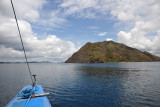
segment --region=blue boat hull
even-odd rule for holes
[[[39,97],[31,98],[31,99],[27,105],[27,107],[51,107],[51,105],[47,97],[46,96],[43,96]],[[9,101],[11,102],[7,104],[6,107],[25,107],[26,103],[27,103],[28,99],[18,99],[19,96],[17,95],[11,100],[13,101]],[[39,90],[35,91],[35,95],[44,94],[44,93],[43,89],[41,85],[36,85],[36,88]],[[25,86],[22,90],[26,89],[27,88],[32,86],[30,84],[29,86]]]

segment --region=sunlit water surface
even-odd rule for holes
[[[32,73],[37,75],[37,82],[42,85],[45,92],[49,92],[50,94],[48,98],[50,102],[53,107],[81,107],[85,106],[92,107],[105,107],[103,106],[111,107],[115,106],[117,107],[128,106],[145,107],[143,106],[156,107],[160,107],[160,62],[139,62],[135,63],[116,63],[94,64],[69,64],[61,63],[57,64],[51,63],[30,63]],[[27,68],[26,64],[0,64],[0,107],[4,106],[26,85],[30,84],[31,82]]]

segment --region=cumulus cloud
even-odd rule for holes
[[[107,32],[102,32],[97,35],[99,36],[106,36],[107,34]]]
[[[40,15],[40,10],[46,2],[45,0],[13,0],[14,4],[15,4],[15,8],[19,21],[21,32],[23,36],[25,47],[30,58],[30,60],[63,60],[72,54],[76,50],[73,43],[68,41],[65,41],[59,38],[55,35],[47,35],[49,36],[42,40],[37,39],[37,34],[33,32],[30,22],[36,24],[38,20],[39,23],[36,25],[40,25],[41,27],[45,27],[49,26],[54,27],[58,27],[64,23],[66,23],[68,17],[81,18],[85,18],[89,19],[98,18],[102,16],[104,18],[110,16],[110,20],[113,20],[119,23],[124,25],[117,26],[126,30],[122,30],[117,33],[118,41],[139,49],[149,51],[155,54],[160,56],[160,23],[160,2],[157,0],[125,0],[117,0],[116,2],[112,0],[62,0],[57,3],[57,8],[50,11],[43,11],[49,14]],[[17,60],[21,60],[22,56],[23,56],[22,51],[14,18],[13,13],[11,7],[10,1],[4,0],[0,0],[0,51],[1,49],[0,59],[3,60],[7,59],[7,54],[9,59],[13,58],[13,59],[17,58]],[[98,36],[105,36],[108,32],[101,32]],[[89,29],[99,29],[95,26],[90,26]]]
[[[40,40],[35,36],[37,35],[33,33],[31,27],[29,23],[25,21],[19,21],[20,28],[21,30],[22,36],[27,54],[28,58],[29,56],[29,61],[63,61],[68,57],[74,52],[76,51],[75,47],[73,43],[68,41],[65,41],[59,38],[55,35],[48,35],[48,37],[46,39]],[[16,25],[15,21],[12,19],[7,23],[4,22],[4,24],[0,25],[0,32],[1,36],[0,43],[1,56],[0,54],[1,60],[5,60],[7,56],[11,60],[22,60],[23,56],[23,52],[19,37],[17,29],[15,25]]]
[[[26,19],[30,21],[36,21],[39,17],[38,9],[40,9],[45,2],[44,0],[15,0],[17,1],[13,0],[14,5],[18,18],[25,19]],[[0,14],[2,17],[6,17],[10,18],[12,17],[14,18],[11,5],[10,0],[1,0],[0,3]]]
[[[39,16],[39,12],[38,9],[43,5],[44,1],[42,0],[31,0],[26,1],[22,0],[19,0],[19,2],[14,3],[16,12],[19,19],[18,21],[22,36],[27,55],[29,59],[29,61],[45,61],[58,62],[66,60],[72,53],[76,51],[75,47],[73,43],[69,41],[65,41],[59,38],[55,35],[49,35],[44,39],[41,40],[37,38],[37,34],[32,32],[31,24],[27,21],[34,21],[38,20]],[[0,6],[0,52],[1,50],[0,57],[0,61],[25,61],[24,58],[22,47],[20,41],[16,24],[11,7],[11,6],[10,2],[3,0],[2,0],[0,4],[0,5],[4,4],[2,5],[4,6]],[[8,6],[8,10],[6,12],[5,10]]]
[[[118,27],[122,27],[124,30],[119,31],[118,35],[117,33],[118,38],[118,42],[122,42],[130,46],[143,50],[149,51],[157,55],[159,54],[157,54],[160,50],[159,46],[157,44],[159,40],[160,36],[158,32],[159,32],[160,28],[160,23],[159,25],[160,19],[159,15],[160,13],[160,4],[159,0],[131,0],[117,0],[116,2],[111,0],[63,0],[61,4],[60,5],[61,9],[62,7],[66,15],[70,15],[74,17],[87,18],[96,18],[102,15],[108,17],[107,15],[111,15],[111,20],[118,20],[118,23],[123,24],[118,26]]]
[[[115,41],[113,39],[109,38],[107,38],[106,41]]]
[[[114,15],[119,19],[117,20],[123,21],[127,24],[130,25],[130,23],[128,23],[128,21],[133,23],[133,27],[128,31],[121,31],[117,34],[118,38],[118,41],[126,44],[133,47],[143,50],[151,52],[157,55],[159,55],[160,47],[157,45],[160,40],[159,41],[160,36],[159,34],[160,26],[159,21],[160,23],[160,19],[158,16],[160,13],[160,2],[155,0],[143,1],[144,0],[140,1],[136,0],[134,2],[130,1],[130,3],[126,2],[122,2],[124,6],[120,9],[117,5],[117,9],[113,10],[112,13]],[[119,18],[120,12],[122,12],[128,15],[128,19],[123,16],[123,17]],[[127,9],[125,8],[126,6],[127,8]]]

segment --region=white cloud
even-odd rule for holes
[[[55,35],[49,35],[44,39],[40,40],[37,38],[37,34],[33,33],[30,23],[27,21],[34,21],[39,20],[39,13],[38,9],[43,5],[44,1],[42,0],[31,0],[23,1],[25,0],[20,0],[18,1],[14,1],[15,7],[16,12],[19,20],[18,21],[20,28],[26,51],[29,61],[50,61],[55,62],[64,61],[72,54],[76,51],[75,47],[73,43],[69,41],[65,41],[59,38]],[[11,6],[10,2],[3,0],[1,2],[0,0],[0,5],[6,5],[4,6],[0,6],[0,56],[0,61],[25,61],[24,58],[23,52],[20,41],[17,28],[11,7]],[[63,19],[60,19],[56,18],[56,21],[63,22]],[[55,20],[55,13],[50,14]],[[4,9],[8,9],[7,11]]]
[[[90,19],[95,18],[102,16],[104,17],[110,15],[112,20],[118,20],[118,23],[126,25],[124,26],[118,26],[122,29],[129,28],[126,30],[122,30],[117,34],[118,38],[118,42],[121,42],[133,47],[143,50],[147,50],[157,55],[160,55],[160,23],[160,2],[157,0],[125,0],[111,1],[113,0],[64,0],[60,1],[56,9],[49,11],[43,11],[46,14],[40,15],[40,10],[45,3],[48,3],[44,0],[14,0],[15,8],[20,25],[21,32],[24,39],[24,43],[28,54],[31,60],[64,60],[66,57],[71,55],[75,50],[74,44],[68,41],[63,40],[54,35],[48,35],[47,39],[40,40],[37,38],[37,34],[33,33],[31,26],[28,22],[31,22],[42,27],[47,27],[49,26],[54,27],[58,27],[62,25],[67,22],[67,17],[86,18]],[[14,59],[16,58],[21,60],[22,53],[22,49],[20,43],[16,26],[14,19],[13,12],[11,6],[10,1],[4,0],[0,0],[0,52],[1,50],[0,59],[7,59],[7,55]],[[108,32],[101,32],[98,36],[105,36]],[[97,29],[97,26],[90,26],[89,29]]]
[[[115,41],[113,39],[109,38],[107,38],[106,41]]]
[[[42,6],[45,2],[44,0],[15,0],[17,1],[13,0],[14,5],[15,9],[16,12],[19,19],[26,19],[30,21],[35,21],[39,18],[39,14],[38,11]],[[0,16],[5,17],[14,18],[12,9],[11,5],[10,0],[1,0],[0,3]]]
[[[159,21],[160,23],[160,19],[158,16],[160,13],[160,2],[156,0],[142,1],[144,0],[140,1],[137,0],[133,2],[132,1],[128,2],[123,2],[123,6],[122,8],[118,8],[121,6],[117,6],[112,12],[112,14],[118,18],[118,20],[122,21],[129,25],[130,25],[130,22],[132,22],[134,26],[128,31],[121,31],[117,34],[118,36],[118,41],[126,44],[133,47],[143,50],[151,52],[157,55],[159,55],[160,49],[159,45],[157,45],[159,41],[160,44],[160,34],[157,32],[160,30],[160,26]],[[127,19],[124,17],[119,18],[120,11],[128,15],[128,19]],[[127,9],[125,8],[126,6],[127,8]],[[151,38],[152,36],[152,40]],[[136,6],[133,6],[134,5]],[[133,17],[130,17],[131,16]]]
[[[96,18],[100,16],[106,16],[106,18],[108,14],[112,15],[111,20],[118,20],[119,26],[121,29],[117,35],[118,35],[118,42],[122,42],[130,46],[143,50],[149,51],[157,55],[159,55],[160,50],[159,45],[157,45],[160,38],[160,34],[158,33],[160,29],[160,16],[159,18],[160,12],[160,4],[159,0],[131,0],[117,0],[116,2],[111,0],[63,0],[60,6],[62,8],[63,8],[66,15],[70,15],[74,17],[83,18]],[[91,13],[92,16],[88,17]],[[100,34],[101,37],[104,34]]]
[[[77,1],[73,0],[63,0],[63,1],[60,5],[61,8],[63,8],[66,15],[71,15],[76,17],[85,18],[95,18],[96,16],[95,8],[97,8],[97,6],[98,0],[75,0]]]
[[[64,24],[65,23],[67,23],[67,21],[60,11],[56,10],[58,11],[53,11],[55,10],[48,12],[47,16],[48,14],[47,18],[46,15],[43,19],[43,16],[40,20],[39,18],[39,23],[38,24],[45,26],[58,27]]]
[[[0,52],[1,50],[0,55],[0,62],[10,62],[19,61],[23,61],[24,62],[25,61],[23,57],[23,53],[19,51],[15,50],[11,48],[6,48],[5,46],[1,45],[0,46]]]
[[[24,43],[27,54],[28,58],[29,56],[29,61],[45,61],[43,60],[52,61],[63,61],[71,55],[72,53],[76,51],[74,44],[72,42],[66,41],[63,40],[54,35],[48,35],[48,37],[46,39],[40,40],[35,36],[37,35],[33,33],[31,27],[29,23],[25,21],[19,21],[19,23],[21,31],[23,38]],[[11,62],[13,60],[20,60],[24,57],[23,54],[22,48],[20,42],[17,29],[15,25],[16,25],[15,21],[12,20],[8,23],[4,23],[7,25],[4,25],[6,26],[0,25],[0,34],[2,35],[0,41],[1,39],[0,46],[0,51],[2,52],[0,56],[0,59],[3,60],[7,57],[10,58]],[[9,54],[6,54],[7,53]]]
[[[131,38],[131,33],[127,33],[123,31],[121,31],[118,33],[118,37],[119,41],[124,41],[122,42],[126,41],[127,42],[128,40],[128,43]]]
[[[107,32],[102,32],[97,35],[99,36],[106,36],[107,34]]]
[[[160,2],[157,0],[129,0],[119,0],[115,2],[116,1],[108,0],[63,0],[60,6],[62,8],[63,8],[66,15],[70,15],[74,17],[83,18],[96,18],[102,15],[104,16],[109,14],[112,15],[112,20],[114,19],[118,20],[121,25],[117,26],[122,28],[120,29],[125,29],[118,32],[118,42],[122,42],[128,45],[142,50],[146,50],[158,55],[159,51],[159,45],[157,45],[158,41],[160,41],[159,35],[158,31],[160,30],[160,16],[159,18],[160,12]],[[107,34],[104,33],[100,33],[99,36],[103,36]],[[88,17],[91,13],[92,15],[93,16]]]

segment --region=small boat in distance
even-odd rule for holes
[[[37,85],[36,82],[36,75],[32,75],[32,73],[31,73],[29,65],[25,51],[25,49],[23,43],[23,42],[20,31],[17,19],[14,7],[12,0],[11,1],[11,3],[13,11],[17,25],[18,30],[22,46],[24,53],[24,57],[25,55],[26,62],[29,72],[32,82],[32,84],[24,87],[6,106],[7,107],[51,107],[51,105],[47,97],[45,96],[49,94],[50,93],[44,93],[43,89],[41,85]],[[33,79],[34,77],[34,81]]]

